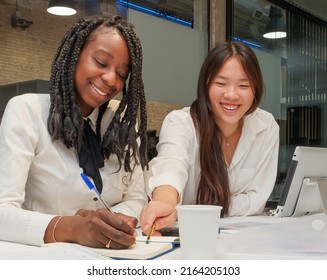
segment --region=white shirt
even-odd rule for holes
[[[237,147],[231,163],[228,168],[230,184],[230,190],[232,195],[231,204],[229,211],[229,216],[253,215],[261,213],[273,189],[277,173],[277,168],[279,144],[279,127],[271,114],[258,108],[255,112],[244,117],[242,133]],[[196,198],[197,188],[200,176],[199,153],[199,140],[190,113],[190,107],[173,111],[167,115],[161,128],[159,142],[157,146],[158,156],[150,162],[150,168],[147,175],[148,179],[147,191],[150,196],[156,187],[163,185],[170,185],[176,188],[180,196],[180,202],[183,204],[195,204]]]
[[[43,245],[43,239],[46,228],[51,219],[57,215],[74,215],[80,208],[91,209],[104,208],[99,201],[94,201],[95,195],[86,185],[79,174],[84,171],[79,166],[77,153],[75,149],[68,149],[59,141],[52,142],[47,127],[47,118],[49,113],[50,101],[48,94],[24,94],[11,99],[6,108],[0,129],[0,239],[10,241],[36,245]],[[100,169],[103,182],[102,196],[109,206],[113,206],[113,211],[139,218],[139,213],[147,201],[143,172],[140,166],[137,166],[131,179],[129,174],[122,171],[116,172],[118,164],[115,156],[105,161],[105,166]],[[102,127],[102,134],[105,131],[113,116],[113,111],[110,107],[103,116]],[[94,130],[98,112],[96,108],[89,117],[91,121],[91,126]]]

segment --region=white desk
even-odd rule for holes
[[[274,260],[283,260],[287,259],[296,260],[316,260],[327,260],[327,215],[323,214],[318,214],[309,216],[294,218],[278,218],[270,216],[234,217],[222,219],[220,225],[222,232],[218,237],[217,254],[217,259],[232,260],[249,260],[253,259]],[[161,259],[180,259],[180,249],[161,257]]]
[[[234,255],[238,258],[257,259],[327,259],[327,215],[323,214],[317,214],[308,216],[293,218],[280,218],[270,217],[274,223],[277,219],[277,222],[269,225],[250,228],[245,231],[235,234],[230,235],[222,240],[227,252],[225,257]]]
[[[218,237],[217,254],[217,259],[237,259],[241,260],[254,259],[327,259],[327,216],[323,214],[319,214],[310,216],[298,218],[278,218],[266,216],[230,218],[225,218],[221,220],[221,225],[224,229]],[[40,247],[31,246],[0,241],[0,260],[24,260],[28,259],[35,260],[74,260],[78,259],[85,260],[94,260],[99,259],[99,256],[89,254],[85,251],[78,249],[75,244],[69,244],[63,247],[50,246]],[[180,248],[179,248],[157,259],[170,260],[176,260],[181,259]]]

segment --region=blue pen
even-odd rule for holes
[[[110,211],[111,213],[115,214],[114,212],[102,198],[100,193],[98,191],[94,185],[84,173],[82,173],[80,174],[82,178],[88,187],[89,189],[94,191],[97,197],[102,203],[106,209]]]

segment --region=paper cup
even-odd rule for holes
[[[180,238],[181,254],[182,259],[193,259],[203,260],[216,259],[217,242],[219,227],[220,216],[222,208],[221,206],[205,205],[180,205],[176,207],[178,218],[178,222]]]

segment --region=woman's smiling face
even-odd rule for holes
[[[209,88],[209,99],[215,115],[215,121],[219,127],[228,126],[236,126],[252,105],[254,98],[254,93],[249,79],[243,68],[239,58],[235,56],[227,60],[214,78]]]
[[[123,88],[126,80],[128,76],[130,67],[129,63],[130,59],[127,45],[122,35],[115,29],[111,29],[100,27],[92,33],[90,39],[82,51],[78,60],[75,72],[75,86],[77,93],[77,102],[81,109],[83,116],[89,115],[95,107],[99,107],[104,103],[110,100],[120,92]]]

